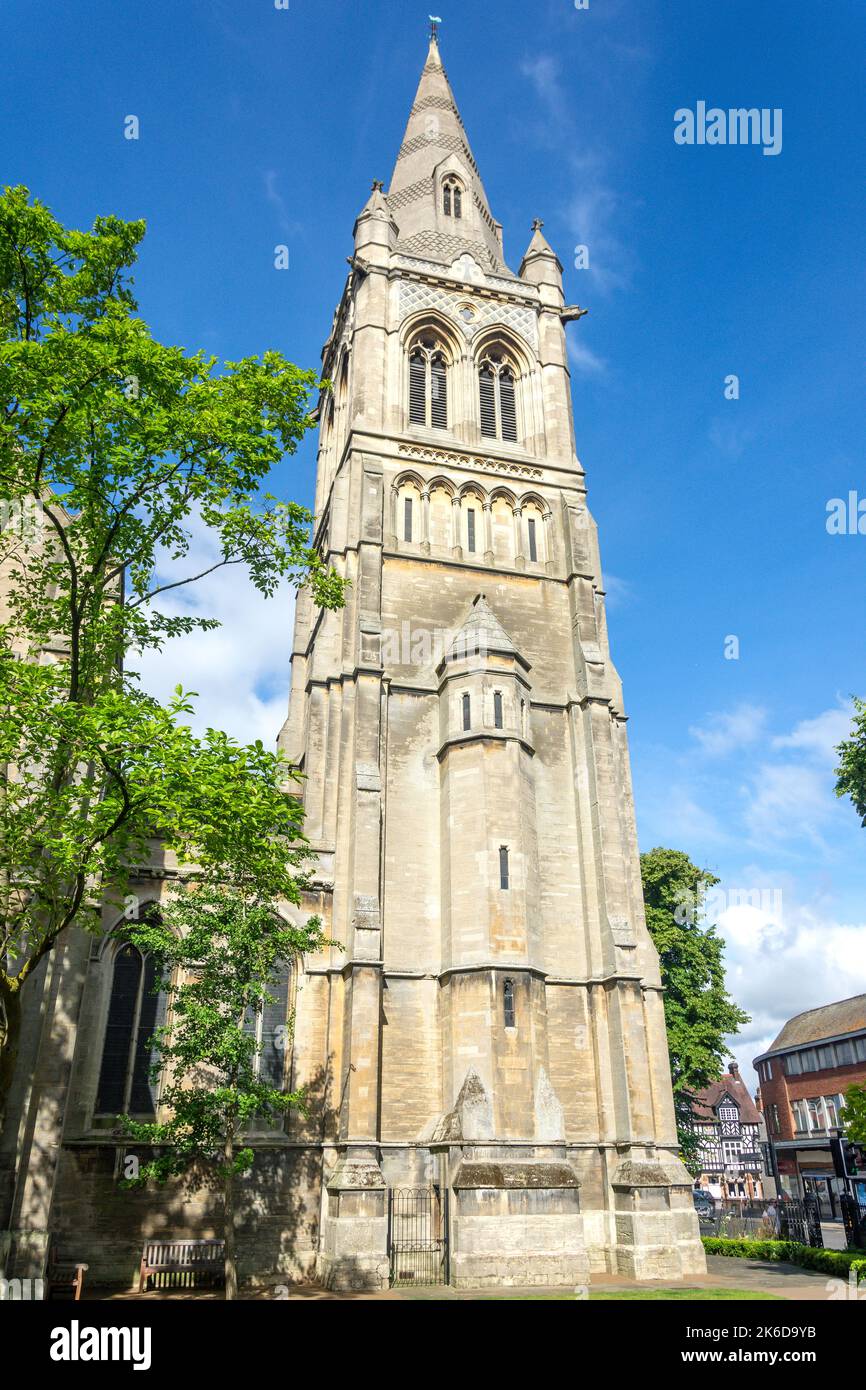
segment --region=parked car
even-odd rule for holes
[[[715,1201],[712,1195],[704,1189],[697,1188],[693,1190],[693,1200],[696,1212],[700,1218],[710,1218],[714,1216],[715,1212]]]

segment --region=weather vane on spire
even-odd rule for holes
[[[430,21],[430,36],[435,42],[437,39],[438,31],[438,27],[442,22],[442,17],[430,15],[428,17]]]

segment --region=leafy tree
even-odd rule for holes
[[[685,852],[657,847],[641,856],[641,870],[648,928],[659,954],[662,981],[665,989],[664,1005],[678,1132],[683,1159],[693,1175],[701,1170],[698,1159],[699,1141],[693,1130],[693,1095],[719,1077],[729,1052],[724,1037],[736,1032],[751,1020],[729,997],[725,986],[724,945],[713,924],[703,925],[702,916],[707,891],[720,880],[693,864]]]
[[[840,762],[836,770],[837,781],[835,789],[838,797],[849,795],[862,824],[866,828],[866,701],[854,697],[855,709],[850,737],[839,744],[836,749]]]
[[[267,478],[312,423],[308,404],[317,379],[272,351],[218,367],[215,358],[158,343],[137,313],[129,276],[144,232],[143,223],[99,217],[90,231],[68,230],[22,187],[0,195],[0,765],[5,770],[0,822],[0,1108],[11,1081],[20,1024],[21,990],[69,926],[95,928],[104,885],[118,888],[153,832],[181,853],[196,853],[211,827],[257,815],[256,797],[270,798],[285,772],[259,748],[245,751],[215,732],[199,742],[176,724],[189,707],[182,695],[165,707],[141,693],[128,659],[177,635],[218,625],[212,620],[160,611],[158,597],[226,566],[243,566],[262,595],[272,595],[282,580],[310,584],[316,603],[332,608],[342,603],[342,582],[309,543],[310,513],[261,490]],[[204,525],[220,557],[201,573],[186,561],[194,524]],[[168,560],[181,577],[165,578]]]
[[[866,1085],[854,1083],[847,1088],[844,1099],[844,1109],[842,1119],[846,1135],[854,1143],[866,1146]]]
[[[279,965],[290,965],[302,953],[318,949],[324,944],[318,919],[310,919],[302,928],[289,925],[276,915],[271,902],[258,891],[211,881],[191,884],[172,899],[161,917],[132,924],[125,936],[153,956],[159,968],[159,988],[176,981],[171,997],[171,1023],[156,1034],[154,1077],[164,1068],[169,1079],[161,1099],[168,1118],[148,1124],[121,1116],[121,1127],[134,1140],[159,1147],[127,1185],[161,1184],[184,1173],[200,1184],[213,1183],[222,1191],[224,1217],[226,1299],[236,1298],[236,1184],[253,1165],[254,1153],[248,1141],[248,1129],[254,1118],[272,1120],[293,1107],[303,1107],[303,1092],[289,1092],[262,1076],[255,1036],[243,1023],[274,998],[268,991]]]

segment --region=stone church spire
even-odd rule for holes
[[[501,226],[492,216],[484,187],[440,55],[434,32],[393,172],[388,193],[388,205],[399,226],[398,251],[419,258],[450,263],[465,251],[476,258],[484,270],[504,271]]]

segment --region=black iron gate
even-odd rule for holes
[[[389,1189],[388,1221],[388,1237],[391,1286],[448,1284],[448,1191],[435,1186],[417,1188],[403,1188]]]
[[[840,1195],[840,1204],[846,1239],[847,1248],[851,1250],[858,1250],[866,1248],[866,1219],[856,1199],[847,1192]]]
[[[789,1240],[812,1247],[823,1248],[823,1237],[820,1220],[820,1204],[815,1196],[807,1196],[803,1199],[784,1199],[778,1204],[780,1231],[780,1235],[783,1240]]]
[[[816,1197],[809,1196],[804,1199],[793,1199],[781,1196],[773,1199],[727,1199],[717,1202],[711,1211],[699,1216],[700,1235],[728,1238],[784,1239],[819,1248],[824,1245],[820,1217],[820,1205]]]

